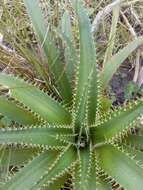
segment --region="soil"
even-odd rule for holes
[[[134,70],[132,66],[132,62],[131,64],[128,60],[118,69],[119,70],[115,73],[110,82],[110,94],[115,96],[116,100],[113,103],[114,106],[119,105],[124,103],[125,99],[124,92],[126,87],[130,80],[131,82],[133,79],[134,74]]]

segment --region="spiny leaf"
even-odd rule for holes
[[[49,96],[48,95],[32,85],[29,84],[12,76],[2,73],[0,73],[0,84],[2,84],[4,86],[9,88],[11,93],[11,96],[15,98],[27,106],[33,111],[39,114],[42,118],[50,123],[67,124],[69,124],[71,120],[70,113],[63,108],[59,103],[54,100]]]
[[[13,124],[12,120],[11,120],[5,116],[0,115],[1,119],[0,117],[0,127],[8,127],[12,125]]]
[[[80,189],[78,190],[85,190],[89,189],[90,190],[94,190],[96,187],[96,160],[94,156],[93,152],[88,146],[87,148],[79,150],[79,162],[77,166],[76,164],[74,171],[73,182],[74,190]]]
[[[112,188],[110,184],[107,183],[109,182],[107,182],[103,179],[100,177],[99,179],[98,177],[97,190],[112,190]]]
[[[75,169],[73,179],[74,190],[79,189],[79,190],[83,190],[87,189],[88,184],[87,183],[88,173],[87,175],[89,168],[89,163],[90,155],[89,146],[87,149],[79,150],[79,161],[78,166],[75,166]]]
[[[85,121],[86,113],[88,112],[87,107],[89,106],[90,108],[91,112],[89,114],[89,120],[91,124],[95,118],[97,94],[96,87],[96,81],[97,83],[96,76],[96,66],[95,49],[91,35],[90,29],[91,27],[89,19],[87,15],[87,13],[79,1],[71,0],[73,1],[71,1],[76,12],[78,20],[79,35],[80,49],[80,61],[77,67],[77,82],[75,100],[74,105],[75,121],[78,125],[84,124],[83,123],[84,119]],[[91,103],[95,105],[91,107]],[[89,105],[87,103],[88,103],[89,100]]]
[[[71,135],[71,129],[64,128],[42,127],[33,128],[23,128],[5,129],[1,129],[0,132],[0,144],[24,144],[32,146],[36,146],[47,147],[45,146],[54,147],[52,148],[56,147],[65,146],[68,141],[69,142],[74,141],[74,137],[67,135]],[[67,139],[67,142],[66,141]],[[65,142],[62,142],[63,141]]]
[[[131,128],[134,121],[138,120],[137,119],[143,111],[143,101],[141,100],[139,101],[134,103],[134,105],[131,105],[131,106],[121,110],[122,111],[113,112],[112,116],[106,119],[108,120],[102,123],[104,124],[102,124],[97,127],[91,129],[91,135],[93,135],[93,141],[96,143],[94,144],[99,143],[114,139],[115,138],[116,140],[119,136],[119,141],[120,139],[122,134]]]
[[[64,150],[62,151],[64,152],[62,152],[48,169],[46,174],[40,179],[39,180],[32,190],[36,190],[41,187],[49,184],[52,183],[60,177],[68,172],[69,168],[70,169],[76,164],[77,160],[77,154],[74,147],[69,146]]]
[[[46,21],[45,21],[43,16],[42,11],[39,6],[39,0],[23,0],[28,12],[29,16],[30,16],[32,21],[33,27],[42,45],[46,56],[47,56],[49,65],[50,72],[53,74],[59,87],[60,92],[65,102],[67,103],[71,102],[72,94],[71,87],[65,72],[64,66],[59,58],[60,56],[59,52],[52,38],[51,32],[50,34],[46,25]]]
[[[97,171],[96,173],[97,167],[96,169],[97,163],[97,157],[94,150],[93,149],[91,154],[89,168],[90,166],[89,177],[88,182],[89,190],[91,187],[91,190],[94,190],[97,185]]]
[[[62,188],[60,187],[63,187],[65,183],[70,177],[71,176],[67,173],[64,174],[64,175],[58,178],[52,183],[49,185],[47,189],[50,190],[58,190]]]
[[[73,79],[74,74],[76,63],[77,65],[77,57],[76,53],[75,48],[72,41],[73,41],[72,28],[71,24],[70,15],[68,11],[66,10],[63,15],[61,21],[60,25],[61,24],[60,28],[58,32],[61,36],[64,41],[65,41],[66,45],[64,55],[65,53],[66,65],[66,69],[68,76],[71,82]]]
[[[32,159],[34,155],[38,152],[38,150],[30,148],[21,148],[23,149],[16,147],[11,147],[6,148],[2,148],[2,150],[0,152],[0,166],[4,166],[7,165],[8,162],[9,166],[22,166],[28,161]]]
[[[5,185],[0,188],[2,190],[25,190],[32,189],[32,188],[35,184],[47,171],[50,166],[56,159],[58,155],[58,153],[54,151],[49,151],[51,152],[46,151],[45,152],[40,154],[40,155],[35,158],[27,165],[11,178]]]
[[[12,120],[24,125],[34,125],[39,123],[39,121],[33,114],[28,111],[23,109],[20,107],[16,105],[16,103],[9,101],[5,98],[4,97],[0,97],[0,113]]]
[[[104,169],[107,174],[123,187],[127,190],[134,190],[136,189],[141,190],[143,186],[143,171],[136,163],[136,162],[129,157],[124,153],[111,145],[106,145],[97,149],[97,153],[99,154],[99,162],[100,166]]]
[[[97,116],[96,114],[98,113],[100,104],[101,103],[99,95],[100,91],[100,88],[99,83],[100,83],[98,78],[96,69],[94,69],[93,76],[91,83],[89,95],[88,113],[88,124],[91,125],[95,123],[96,121],[96,116]]]
[[[125,144],[132,146],[130,147],[134,147],[141,150],[143,149],[143,136],[137,135],[130,135],[124,139],[123,142],[127,143]]]
[[[133,51],[141,45],[143,44],[143,36],[139,37],[133,41],[131,42],[125,47],[116,54],[109,60],[105,63],[105,66],[103,70],[102,77],[103,87],[106,88],[109,82],[113,75],[116,71],[117,69],[121,64]]]
[[[129,157],[133,157],[134,159],[135,160],[141,164],[142,167],[143,165],[143,151],[141,150],[135,149],[137,148],[132,146],[132,147],[125,145],[127,146],[123,145],[123,149],[131,156]]]

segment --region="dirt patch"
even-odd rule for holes
[[[128,83],[133,80],[134,72],[134,70],[132,66],[132,63],[131,63],[127,60],[118,70],[114,75],[110,82],[110,91],[111,95],[115,96],[116,99],[113,104],[116,105],[123,104],[123,103],[125,100],[125,89]]]

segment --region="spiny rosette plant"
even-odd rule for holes
[[[54,78],[58,91],[57,100],[37,87],[23,80],[11,75],[3,73],[0,74],[0,84],[9,90],[9,96],[8,100],[5,96],[0,96],[0,113],[16,123],[17,127],[5,128],[0,128],[0,141],[1,147],[5,146],[5,150],[1,155],[2,160],[0,164],[5,165],[5,159],[9,158],[9,166],[19,166],[20,170],[11,175],[4,184],[1,185],[0,190],[36,190],[40,189],[55,190],[59,190],[65,185],[67,189],[82,190],[107,190],[111,189],[117,185],[127,190],[142,190],[143,186],[143,171],[142,167],[143,159],[143,138],[142,133],[138,134],[140,130],[137,124],[143,111],[143,101],[139,100],[116,110],[112,110],[103,115],[102,111],[102,95],[103,89],[107,87],[109,81],[119,65],[138,47],[143,43],[143,37],[139,37],[117,53],[106,63],[104,69],[100,74],[97,67],[96,53],[92,36],[90,22],[88,17],[86,11],[80,1],[71,0],[71,5],[76,14],[78,22],[79,38],[80,49],[79,56],[75,57],[75,53],[71,39],[70,30],[70,23],[69,16],[66,11],[64,17],[65,21],[65,31],[68,30],[68,33],[62,31],[61,33],[67,45],[67,58],[71,64],[67,66],[60,62],[58,49],[56,48],[50,30],[48,34],[45,22],[38,0],[23,0],[32,22],[34,30],[41,43],[49,64],[49,71]]]

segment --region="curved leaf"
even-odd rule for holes
[[[106,145],[97,149],[98,155],[99,153],[99,162],[100,166],[104,169],[106,173],[114,179],[118,183],[127,190],[133,190],[137,189],[138,190],[142,190],[143,184],[143,169],[136,164],[136,162],[129,157],[127,155],[111,145]]]
[[[16,103],[9,101],[5,98],[4,97],[0,97],[0,113],[2,114],[11,120],[12,120],[24,125],[34,125],[39,123],[39,121],[33,114],[28,111],[23,109],[20,107],[16,105]]]
[[[70,15],[68,11],[66,10],[63,15],[61,21],[60,25],[61,24],[60,28],[62,28],[58,30],[58,33],[60,33],[62,38],[66,43],[65,52],[64,51],[66,62],[66,69],[68,76],[71,82],[73,80],[75,69],[75,67],[77,63],[77,57],[75,48],[72,42],[73,41],[72,28],[71,24]]]
[[[126,145],[123,146],[124,150],[128,152],[130,156],[135,157],[133,158],[143,166],[143,151],[139,150],[132,146],[133,147],[125,146]]]
[[[71,168],[76,164],[77,160],[77,154],[74,148],[69,146],[64,150],[63,151],[57,158],[53,163],[47,172],[43,177],[44,178],[39,179],[39,180],[32,189],[32,190],[36,190],[41,187],[42,187],[42,185],[46,186],[47,185],[48,187],[48,183],[50,183],[51,181],[51,183],[55,181],[67,173],[69,169],[73,169]]]
[[[116,112],[113,112],[109,118],[109,120],[107,117],[107,120],[97,127],[93,128],[91,128],[91,134],[93,137],[94,144],[104,142],[109,140],[113,140],[119,138],[120,140],[121,136],[120,135],[126,132],[131,128],[132,128],[133,125],[130,125],[135,121],[136,121],[143,111],[143,104],[142,100],[135,103],[134,104],[134,105],[124,108],[123,109]]]
[[[130,147],[134,147],[141,150],[143,149],[143,136],[137,135],[130,135],[123,140],[126,144],[132,146]]]
[[[0,166],[7,166],[5,165],[9,164],[9,166],[22,166],[28,161],[32,159],[34,155],[38,152],[36,149],[28,148],[24,148],[20,149],[22,148],[12,147],[14,148],[3,148],[0,152]]]
[[[106,49],[104,60],[104,64],[109,60],[111,59],[114,48],[115,40],[116,38],[117,26],[119,18],[120,8],[120,6],[118,6],[114,8],[112,12],[113,16],[112,14],[112,23],[110,31],[110,33],[109,37],[107,51]]]
[[[46,25],[46,21],[44,19],[44,15],[43,17],[42,11],[39,6],[39,0],[23,0],[28,12],[29,16],[30,16],[32,21],[33,27],[42,45],[46,56],[47,56],[48,60],[49,68],[51,73],[55,75],[54,76],[59,87],[58,89],[60,92],[63,98],[66,103],[71,103],[72,94],[71,87],[65,72],[64,65],[61,61],[60,58],[60,54],[58,50],[52,37],[51,33],[49,33],[48,28]]]
[[[70,177],[69,174],[65,173],[67,174],[65,174],[62,176],[58,178],[53,182],[55,183],[50,184],[47,189],[46,187],[46,190],[58,190],[62,188],[60,187],[64,187],[64,185]],[[68,186],[69,188],[69,183]],[[36,188],[35,190],[37,190]]]
[[[27,106],[33,111],[39,114],[42,118],[50,123],[67,124],[69,124],[71,120],[71,118],[70,113],[63,108],[59,103],[54,100],[49,96],[45,93],[37,88],[21,80],[16,78],[13,76],[2,73],[0,73],[0,84],[10,89],[11,95],[13,97]]]
[[[27,190],[32,188],[35,184],[48,170],[48,169],[50,166],[56,159],[58,155],[59,154],[55,151],[49,151],[51,152],[45,151],[46,152],[42,153],[31,161],[31,162],[22,169],[8,181],[5,185],[0,188],[2,190]]]
[[[133,41],[131,42],[125,47],[116,54],[115,55],[111,57],[111,59],[106,62],[105,65],[104,69],[103,70],[102,77],[103,87],[106,88],[109,82],[113,75],[116,71],[117,69],[130,54],[141,45],[143,44],[143,36],[139,37]]]

